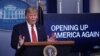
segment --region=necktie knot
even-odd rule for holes
[[[32,24],[31,27],[32,28],[35,26]]]

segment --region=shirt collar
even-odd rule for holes
[[[26,22],[29,28],[30,26],[31,28],[31,24],[28,23],[28,22]],[[34,26],[35,27],[36,27],[35,23]]]

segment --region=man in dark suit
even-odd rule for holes
[[[28,10],[27,8],[25,12],[26,22],[19,24],[15,25],[12,32],[11,41],[11,47],[15,49],[16,51],[16,56],[39,56],[39,54],[33,53],[31,53],[35,50],[36,51],[38,51],[34,49],[36,48],[29,47],[31,48],[27,48],[23,46],[24,42],[36,42],[43,41],[47,41],[51,42],[56,40],[53,38],[55,36],[47,37],[47,36],[43,27],[44,26],[42,26],[37,23],[38,19],[38,13],[37,9],[33,7],[29,7]]]

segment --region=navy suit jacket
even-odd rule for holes
[[[13,29],[11,39],[11,47],[15,49],[17,50],[15,51],[18,51],[17,48],[18,47],[19,35],[21,35],[25,37],[25,42],[31,42],[31,41],[28,29],[27,24],[25,21],[24,23],[18,24],[13,27]],[[38,37],[38,41],[46,41],[47,39],[46,34],[44,28],[40,25],[36,24],[37,31]]]

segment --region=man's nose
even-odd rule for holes
[[[33,17],[30,19],[35,20],[35,18]]]

